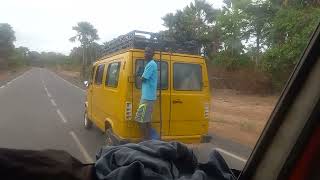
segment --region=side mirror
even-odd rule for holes
[[[88,81],[85,81],[83,82],[85,87],[88,87],[89,85]]]

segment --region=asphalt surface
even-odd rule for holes
[[[104,134],[94,127],[89,130],[84,129],[83,124],[83,115],[85,96],[85,91],[78,87],[63,79],[54,73],[46,69],[37,68],[33,68],[5,84],[0,85],[0,147],[7,148],[40,150],[47,149],[55,149],[64,150],[85,163],[95,161],[95,154],[104,144]],[[196,145],[188,145],[194,149],[200,161],[206,161],[209,154],[213,149],[219,150],[231,168],[242,169],[251,152],[251,149],[226,139],[221,138],[212,134],[213,138],[211,143]]]

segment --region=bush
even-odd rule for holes
[[[8,66],[9,68],[13,68],[20,67],[26,65],[26,60],[22,53],[18,52],[20,51],[15,50],[12,54],[13,55],[9,56],[8,61]]]
[[[233,71],[244,68],[248,69],[249,68],[253,68],[254,66],[254,62],[250,60],[250,58],[245,54],[235,55],[231,55],[229,52],[223,51],[216,54],[217,55],[212,55],[209,60],[210,63],[224,68],[229,71]]]
[[[273,23],[273,27],[270,32],[270,39],[275,39],[275,41],[271,41],[270,47],[264,54],[262,59],[260,63],[260,67],[263,72],[269,73],[271,77],[274,90],[280,91],[284,86],[294,67],[300,58],[309,41],[309,39],[317,24],[320,18],[320,8],[308,7],[301,8],[293,7],[289,8],[283,8],[279,10],[274,18]]]

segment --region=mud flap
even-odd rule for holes
[[[201,137],[201,141],[199,142],[204,143],[209,143],[211,141],[212,137],[213,136],[208,135],[204,135]]]
[[[123,140],[118,137],[113,133],[112,129],[108,129],[107,131],[106,129],[106,145],[110,146],[114,146],[121,145],[129,143],[129,141],[127,140]]]

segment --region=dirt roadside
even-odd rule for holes
[[[30,67],[20,67],[22,68],[18,68],[11,70],[1,70],[0,73],[0,86],[4,84],[12,79],[13,79],[18,76],[22,74],[32,68]]]
[[[80,73],[75,71],[71,71],[59,70],[53,70],[53,71],[66,80],[79,87],[83,89],[85,89],[83,82],[80,79]]]
[[[234,141],[247,146],[252,147],[254,146],[264,127],[273,109],[278,98],[277,96],[265,96],[242,94],[236,91],[230,90],[213,90],[213,94],[211,108],[211,115],[209,128],[209,132],[213,133],[217,135]]]

